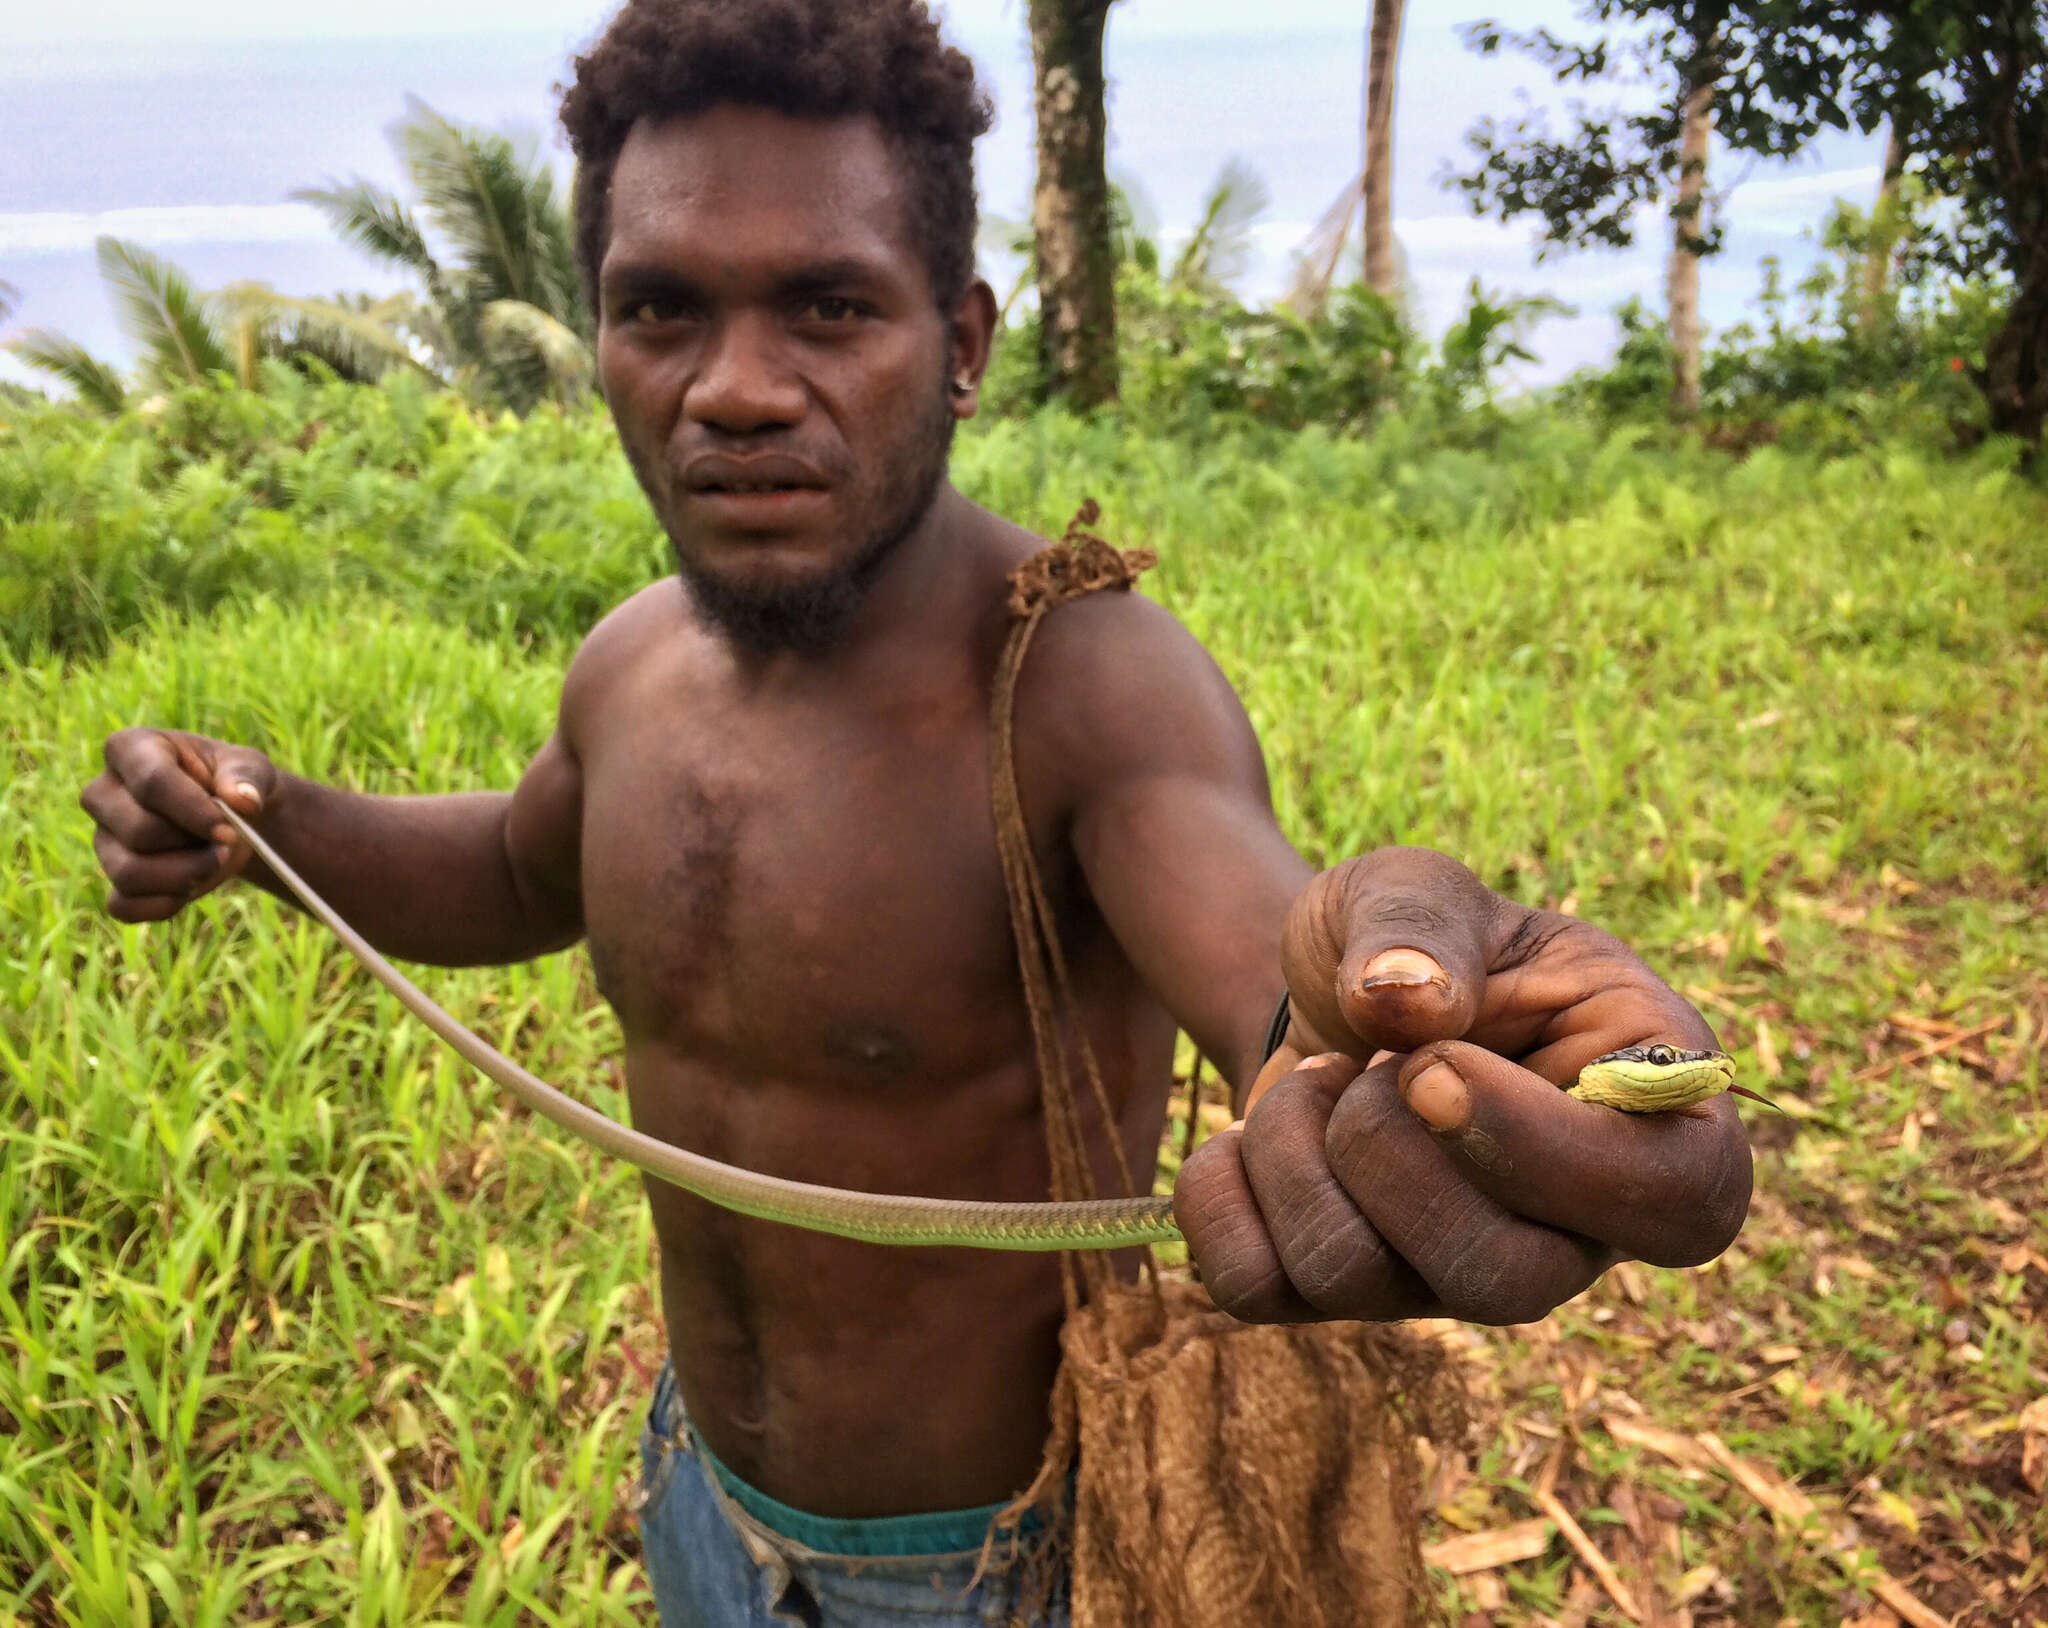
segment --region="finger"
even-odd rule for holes
[[[1712,1030],[1703,1017],[1618,939],[1585,921],[1551,912],[1529,912],[1491,964],[1482,1011],[1473,1028],[1460,1037],[1499,1055],[1519,1058],[1527,1068],[1558,1084],[1570,1084],[1587,1063],[1618,1048],[1656,1037],[1692,1049],[1718,1047]]]
[[[1535,1321],[1585,1288],[1618,1257],[1600,1242],[1519,1218],[1474,1184],[1403,1102],[1398,1089],[1398,1063],[1369,1069],[1347,1090],[1332,1113],[1324,1144],[1331,1167],[1374,1230],[1417,1272],[1451,1317],[1498,1326]]]
[[[1359,1071],[1356,1062],[1335,1054],[1312,1058],[1275,1085],[1245,1123],[1240,1159],[1279,1262],[1297,1293],[1326,1316],[1381,1320],[1424,1315],[1433,1302],[1425,1283],[1380,1238],[1330,1168],[1324,1143],[1332,1109]]]
[[[1247,1118],[1251,1111],[1278,1081],[1294,1071],[1304,1061],[1306,1054],[1301,1046],[1291,1041],[1284,1041],[1261,1067],[1246,1095],[1245,1110]]]
[[[192,847],[198,840],[181,828],[141,807],[112,774],[104,773],[87,784],[80,796],[80,807],[125,848],[137,853],[171,852]]]
[[[109,897],[106,904],[107,913],[116,920],[130,924],[140,924],[165,920],[184,907],[188,901],[182,897],[157,896],[142,898],[133,898],[117,893]]]
[[[138,898],[165,896],[187,901],[203,889],[218,882],[227,856],[223,848],[212,845],[195,846],[171,853],[137,855],[125,849],[106,830],[98,830],[93,837],[94,851],[117,893]]]
[[[1464,1177],[1506,1211],[1549,1226],[1599,1239],[1626,1254],[1660,1265],[1696,1265],[1724,1251],[1746,1218],[1752,1183],[1750,1151],[1732,1102],[1725,1094],[1677,1113],[1633,1114],[1581,1102],[1536,1073],[1473,1045],[1449,1041],[1425,1048],[1409,1059],[1399,1075],[1403,1099]],[[1639,1044],[1674,1038],[1653,1033]]]
[[[1283,969],[1305,1019],[1340,1049],[1364,1057],[1376,1050],[1406,1052],[1430,1040],[1464,1035],[1481,1008],[1491,956],[1511,932],[1519,907],[1491,892],[1464,866],[1429,849],[1389,848],[1352,860],[1317,878],[1292,909],[1283,938]]]
[[[1260,1068],[1246,1097],[1245,1112],[1246,1116],[1258,1101],[1277,1081],[1298,1067],[1308,1058],[1339,1052],[1343,1049],[1329,1042],[1308,1023],[1290,999],[1287,1030],[1279,1046]]]
[[[1242,1123],[1211,1136],[1182,1166],[1174,1191],[1175,1213],[1203,1285],[1220,1308],[1245,1322],[1287,1323],[1319,1320],[1319,1312],[1293,1288],[1267,1230],[1244,1170],[1241,1155]]]
[[[196,776],[188,766],[186,753],[162,731],[130,728],[109,738],[104,749],[108,770],[144,810],[160,817],[193,838],[208,841],[221,840],[216,831],[225,825],[210,795],[211,777],[204,770]],[[232,827],[224,827],[232,837]]]

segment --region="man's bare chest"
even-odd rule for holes
[[[1008,1022],[963,1022],[973,1010],[992,1016],[1013,1004],[1014,958],[988,800],[988,761],[978,707],[928,705],[844,713],[830,726],[745,731],[737,719],[699,716],[679,726],[649,722],[613,730],[585,763],[582,861],[585,926],[601,984],[630,1038],[741,1072],[803,1077],[933,1078],[975,1068]]]

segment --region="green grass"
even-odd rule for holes
[[[1622,934],[1697,1001],[1786,1119],[1755,1113],[1760,1197],[1744,1239],[1710,1271],[1624,1271],[1537,1328],[1472,1337],[1502,1410],[1478,1447],[1437,1467],[1429,1536],[1519,1519],[1555,1442],[1566,1443],[1557,1493],[1643,1589],[1676,1599],[1689,1571],[1695,1623],[1836,1623],[1860,1609],[1841,1573],[1723,1480],[1616,1441],[1598,1421],[1634,1409],[1669,1430],[1703,1431],[1862,1523],[1866,1546],[1927,1599],[1982,1624],[2048,1619],[2047,1531],[2015,1415],[2048,1387],[2048,1241],[2042,1047],[2047,1032],[2048,508],[1995,452],[1962,463],[1894,447],[1827,461],[1769,448],[1742,462],[1523,420],[1470,447],[1262,436],[1198,447],[1048,418],[999,424],[962,442],[956,472],[969,494],[1052,532],[1092,493],[1114,539],[1162,549],[1152,586],[1217,652],[1261,728],[1286,829],[1318,861],[1393,840],[1441,846],[1520,899],[1566,904]],[[323,935],[253,894],[230,893],[161,928],[108,923],[76,795],[108,730],[143,719],[259,743],[292,769],[382,791],[506,785],[546,734],[562,666],[594,609],[659,567],[660,547],[596,418],[480,426],[444,402],[330,388],[293,408],[230,397],[205,422],[92,430],[31,418],[0,431],[0,586],[35,614],[0,641],[0,832],[0,1623],[598,1623],[651,1620],[627,1498],[658,1334],[638,1180],[501,1103],[367,983]],[[621,1113],[611,1021],[577,952],[518,969],[426,975],[432,990],[543,1075]],[[1444,1588],[1447,1601],[1519,1624],[1571,1614],[1575,1562],[1561,1543],[1544,1558]],[[1999,1026],[1922,1064],[1882,1066],[1941,1030]]]

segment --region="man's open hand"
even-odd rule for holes
[[[1175,1205],[1194,1260],[1218,1305],[1249,1322],[1446,1315],[1489,1325],[1532,1321],[1582,1290],[1619,1258],[1688,1266],[1716,1257],[1740,1230],[1752,1188],[1748,1144],[1727,1094],[1684,1111],[1634,1116],[1565,1095],[1584,1065],[1623,1046],[1661,1042],[1694,1050],[1718,1044],[1702,1018],[1615,938],[1569,916],[1529,910],[1489,891],[1465,867],[1426,849],[1385,849],[1318,875],[1292,907],[1282,957],[1295,1017],[1284,1046],[1259,1077],[1246,1119],[1199,1148],[1180,1174]]]

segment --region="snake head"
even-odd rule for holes
[[[1669,1106],[1674,1100],[1697,1101],[1721,1089],[1784,1113],[1774,1101],[1734,1082],[1734,1062],[1727,1054],[1716,1050],[1689,1050],[1661,1043],[1625,1047],[1599,1058],[1587,1070],[1606,1069],[1605,1078],[1624,1082],[1644,1105]],[[1620,1099],[1605,1092],[1583,1093],[1618,1105]]]
[[[1571,1094],[1584,1101],[1637,1113],[1686,1109],[1731,1087],[1735,1069],[1732,1059],[1718,1050],[1691,1050],[1662,1043],[1631,1045],[1605,1055],[1584,1067]]]
[[[1652,1070],[1672,1069],[1685,1065],[1698,1065],[1721,1068],[1732,1077],[1734,1064],[1727,1054],[1716,1050],[1689,1050],[1662,1043],[1624,1047],[1598,1058],[1590,1067],[1619,1064],[1645,1065]]]

